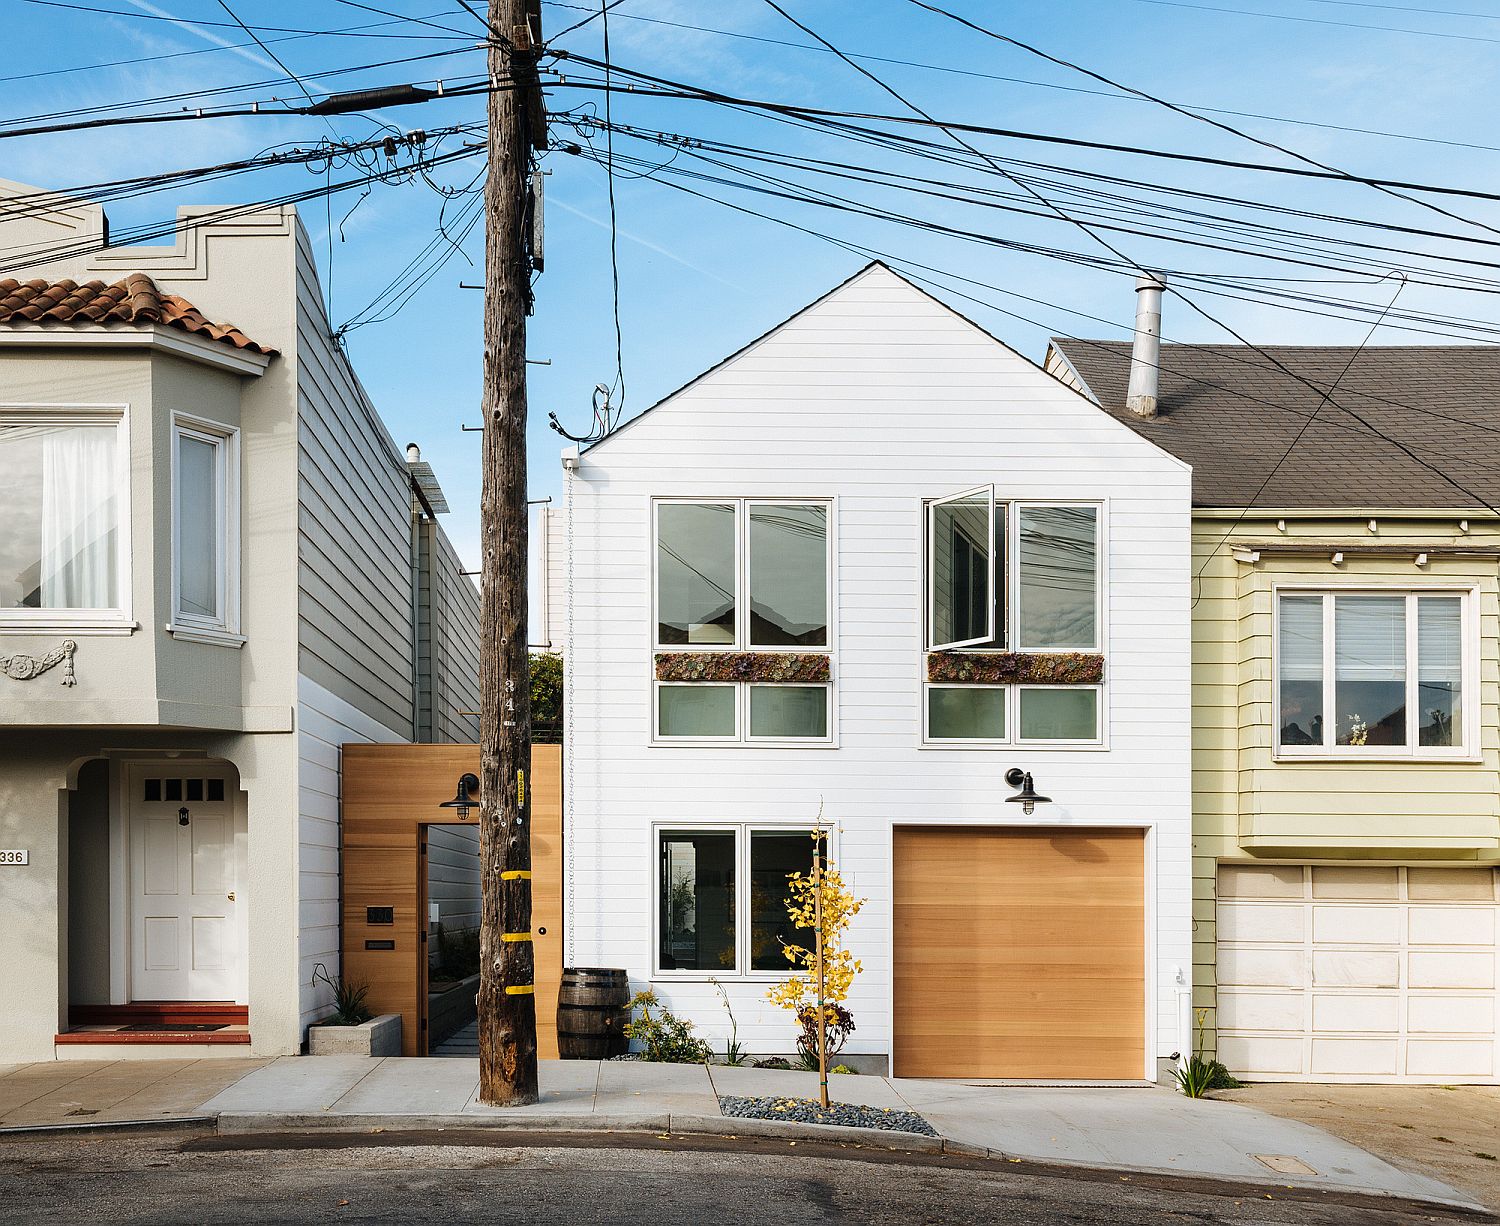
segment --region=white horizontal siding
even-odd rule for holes
[[[570,956],[576,964],[625,967],[642,983],[652,968],[652,824],[733,821],[812,824],[819,811],[839,829],[836,850],[847,878],[868,903],[852,929],[851,944],[866,966],[850,1004],[858,1022],[850,1052],[890,1050],[890,827],[905,822],[998,822],[1013,818],[1002,776],[1010,765],[1028,768],[1055,803],[1037,809],[1036,824],[1138,824],[1155,830],[1152,962],[1156,1052],[1178,1048],[1176,971],[1190,972],[1189,628],[1189,470],[975,328],[883,269],[872,269],[584,455],[574,486],[571,816],[577,904]],[[920,748],[922,652],[921,501],[991,481],[1002,497],[1104,501],[1107,528],[1106,695],[1109,749],[932,750]],[[661,496],[833,497],[837,540],[834,666],[837,749],[650,747],[652,498]],[[744,1040],[753,1050],[788,1050],[793,1032],[785,1013],[764,1003],[764,982],[726,979]],[[728,1022],[712,985],[664,979],[657,990],[719,1041]],[[551,625],[563,625],[560,516],[552,518]]]

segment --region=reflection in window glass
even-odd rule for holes
[[[735,638],[735,505],[662,503],[658,505],[657,573],[659,630],[658,641],[663,644],[733,645]]]
[[[750,735],[754,737],[777,738],[807,738],[826,739],[828,735],[828,688],[821,685],[808,686],[758,684],[750,686]]]
[[[1093,741],[1098,739],[1098,692],[1093,689],[1073,689],[1044,687],[1030,688],[1022,687],[1019,696],[1019,732],[1021,740],[1064,740]]]
[[[0,424],[0,523],[0,608],[107,609],[119,606],[117,425],[92,423],[59,425]]]
[[[696,684],[668,685],[658,685],[658,737],[734,737],[736,729],[736,689],[731,685]]]
[[[1096,605],[1097,599],[1097,508],[1022,506],[1019,511],[1019,646],[1021,650],[1091,650],[1097,647]]]
[[[752,970],[787,971],[791,965],[783,953],[783,946],[788,943],[810,948],[814,936],[813,929],[795,926],[787,912],[788,878],[792,873],[811,874],[815,843],[808,830],[789,833],[752,833],[750,841],[751,907],[750,926],[750,966]]]
[[[178,506],[177,511],[179,608],[184,614],[211,619],[218,617],[219,535],[218,444],[183,433],[178,436]]]
[[[1284,746],[1316,746],[1324,744],[1323,675],[1323,598],[1319,596],[1287,595],[1279,599],[1279,660],[1280,744]]]
[[[823,506],[753,504],[749,510],[750,639],[753,646],[823,647],[828,644],[827,577],[827,508]]]
[[[1002,739],[1005,735],[1005,689],[997,686],[977,687],[953,687],[931,686],[927,692],[929,740]]]
[[[931,523],[931,631],[933,645],[964,643],[986,637],[994,603],[990,585],[990,553],[993,547],[991,491],[987,488],[979,493],[934,504],[928,509]]]
[[[1336,596],[1334,603],[1334,641],[1336,745],[1352,747],[1406,745],[1406,597],[1369,596]]]
[[[718,973],[735,972],[735,839],[733,833],[663,832],[660,837],[659,966],[661,970],[699,970]]]
[[[1420,745],[1450,747],[1462,744],[1462,601],[1458,596],[1418,597],[1418,724]]]

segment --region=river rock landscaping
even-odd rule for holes
[[[927,1121],[915,1112],[840,1103],[834,1103],[825,1111],[817,1100],[777,1096],[746,1097],[724,1096],[719,1099],[722,1114],[728,1117],[860,1127],[911,1133],[934,1137],[939,1135]]]

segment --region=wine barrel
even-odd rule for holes
[[[605,1059],[626,1053],[630,1045],[623,1028],[630,1019],[628,974],[624,969],[604,968],[565,968],[562,975],[556,1021],[559,1056],[564,1059]]]

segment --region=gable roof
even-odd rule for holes
[[[21,283],[13,278],[0,279],[0,324],[12,326],[45,323],[83,325],[120,324],[131,326],[164,325],[238,349],[268,356],[277,352],[274,348],[257,343],[231,324],[213,324],[192,303],[177,295],[163,294],[149,275],[134,273],[109,285],[99,279],[80,284],[71,280],[48,281],[40,278]]]
[[[1500,504],[1500,470],[1492,462],[1500,435],[1500,346],[1262,346],[1264,352],[1309,383],[1284,373],[1247,345],[1161,345],[1157,418],[1142,418],[1125,408],[1132,345],[1128,342],[1053,338],[1051,343],[1105,411],[1136,432],[1193,465],[1193,505],[1205,507],[1450,509]]]

